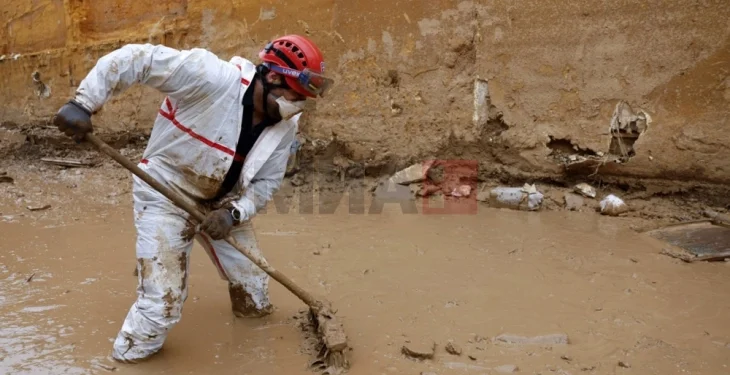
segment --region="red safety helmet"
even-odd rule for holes
[[[286,83],[295,91],[308,97],[323,96],[334,81],[324,76],[325,65],[322,53],[316,45],[309,39],[298,35],[287,35],[268,43],[258,55],[263,61],[265,66],[275,72],[285,76]]]

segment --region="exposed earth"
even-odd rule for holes
[[[576,212],[565,209],[564,197],[578,181],[519,177],[480,170],[473,194],[498,185],[517,186],[532,182],[546,196],[539,213],[492,208],[488,202],[449,198],[457,207],[477,205],[478,213],[458,215],[426,213],[423,199],[385,204],[382,212],[372,211],[371,189],[384,178],[371,171],[353,179],[327,155],[304,146],[302,170],[287,179],[275,205],[255,219],[259,242],[270,263],[310,291],[333,302],[345,324],[353,349],[351,374],[495,374],[512,372],[538,374],[726,374],[730,349],[730,327],[725,316],[730,304],[721,286],[728,282],[728,262],[687,264],[659,253],[666,245],[639,232],[668,223],[698,219],[704,207],[726,213],[719,187],[685,189],[679,184],[637,182],[633,184],[592,183],[598,191],[597,199],[585,197]],[[15,374],[159,373],[306,374],[309,357],[302,352],[302,335],[294,318],[304,305],[274,281],[271,290],[276,313],[261,320],[236,319],[231,312],[226,287],[198,245],[193,249],[190,296],[184,309],[182,322],[172,331],[161,355],[144,364],[121,365],[109,360],[110,346],[135,295],[134,256],[135,232],[132,219],[130,174],[95,152],[53,138],[40,138],[7,156],[0,172],[14,181],[0,183],[0,316],[0,373]],[[632,210],[618,218],[595,213],[599,199],[611,192],[625,199]],[[41,156],[90,161],[94,166],[71,168],[40,162]],[[139,158],[145,139],[117,140],[125,156]],[[362,187],[364,202],[336,196],[345,184]],[[433,358],[418,360],[403,355],[404,349],[429,352],[435,343]],[[314,197],[309,205],[301,197]]]

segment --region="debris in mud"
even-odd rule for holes
[[[584,201],[582,197],[576,194],[572,193],[565,193],[564,197],[565,207],[567,210],[574,211],[578,211],[584,206]]]
[[[478,193],[476,199],[481,202],[486,202],[490,201],[491,191],[487,190],[483,190]]]
[[[94,363],[94,365],[104,370],[108,371],[113,372],[117,370],[117,367],[107,365],[99,363]]]
[[[511,365],[504,365],[493,368],[496,372],[505,374],[517,372],[519,370],[518,366],[509,364]]]
[[[447,353],[454,355],[459,356],[463,353],[461,347],[451,342],[450,342],[445,345],[445,349]]]
[[[611,143],[609,147],[609,154],[620,156],[624,161],[635,155],[634,145],[639,136],[647,130],[652,121],[651,117],[648,113],[641,109],[634,111],[628,103],[624,101],[619,101],[616,106],[610,122],[609,132],[611,133],[612,137]]]
[[[522,187],[498,187],[490,191],[490,204],[496,208],[509,208],[519,210],[524,210],[535,211],[540,209],[544,197],[542,193],[538,192],[534,184],[526,184]]]
[[[427,197],[439,192],[441,189],[439,186],[428,184],[421,186],[417,184],[410,185],[412,193],[419,197]]]
[[[26,208],[31,211],[41,211],[46,210],[51,208],[51,205],[47,204],[46,205],[40,206],[27,206]]]
[[[476,356],[475,356],[471,354],[469,354],[468,357],[470,360],[475,361],[477,360]]]
[[[595,188],[590,185],[586,183],[581,183],[579,184],[578,184],[574,187],[574,191],[586,197],[593,198],[595,198],[597,194]]]
[[[702,210],[704,215],[712,220],[713,224],[730,228],[730,216],[728,215],[722,214],[709,209]]]
[[[436,346],[435,342],[429,345],[425,344],[421,345],[415,344],[403,345],[401,349],[401,353],[410,358],[416,360],[420,360],[433,359],[435,354]]]
[[[301,352],[310,356],[312,359],[309,366],[311,370],[316,370],[323,375],[339,375],[346,371],[350,365],[343,352],[331,352],[325,344],[324,339],[319,335],[318,331],[321,326],[317,326],[317,318],[313,316],[312,310],[308,309],[300,309],[298,313],[292,317],[297,321],[297,326],[304,334],[304,340],[301,347]]]
[[[502,334],[494,338],[494,342],[501,342],[509,344],[528,345],[565,345],[569,344],[569,339],[567,334],[563,333],[559,333],[553,334],[539,336],[529,337],[510,334]]]
[[[433,165],[427,170],[426,174],[428,178],[429,179],[435,183],[439,183],[443,182],[444,178],[444,169],[443,165]]]
[[[566,355],[561,355],[561,359],[569,362],[572,361],[572,358]]]
[[[26,280],[27,283],[30,283],[33,279],[36,274],[37,273],[32,273]]]
[[[612,194],[610,194],[603,199],[600,203],[600,210],[601,214],[612,216],[617,216],[628,211],[630,209],[623,200]]]
[[[413,165],[394,174],[390,179],[393,183],[404,185],[408,185],[412,183],[422,182],[426,179],[428,171],[432,165],[429,163],[419,163]]]
[[[302,176],[301,174],[296,174],[290,179],[290,183],[294,186],[296,187],[301,186],[305,184],[305,180]]]
[[[70,159],[43,158],[41,158],[41,161],[50,164],[59,166],[70,167],[90,167],[94,165],[93,163],[89,162],[85,162],[80,160]]]
[[[0,172],[0,183],[14,183],[14,179],[12,177],[8,176],[7,177],[7,172]]]
[[[628,363],[623,361],[619,361],[618,364],[619,367],[626,368],[631,368],[631,365]]]
[[[469,197],[471,193],[471,186],[467,185],[462,185],[457,188],[456,188],[451,192],[451,196],[458,197]]]

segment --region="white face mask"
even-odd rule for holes
[[[283,120],[289,120],[294,116],[302,112],[307,101],[300,101],[292,102],[288,100],[283,97],[280,97],[275,100],[279,106],[279,111],[281,116]]]

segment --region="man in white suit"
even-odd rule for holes
[[[305,100],[323,96],[333,82],[324,76],[324,61],[320,49],[306,37],[290,35],[269,42],[259,54],[262,63],[257,65],[239,56],[226,61],[203,49],[177,50],[160,45],[140,44],[127,45],[102,57],[81,83],[73,99],[61,108],[54,119],[54,124],[67,135],[79,142],[92,130],[91,116],[111,98],[137,82],[152,87],[167,95],[162,103],[139,167],[172,190],[198,205],[208,215],[195,237],[206,250],[222,278],[228,282],[233,312],[240,317],[262,317],[274,311],[268,296],[268,275],[223,240],[229,235],[260,255],[250,220],[263,208],[280,186]],[[149,358],[161,349],[169,330],[180,320],[182,306],[187,297],[188,262],[193,236],[189,234],[190,216],[135,175],[133,185],[135,221],[137,232],[136,254],[138,275],[137,300],[130,309],[114,344],[112,356],[118,361],[133,363]]]

